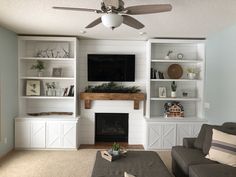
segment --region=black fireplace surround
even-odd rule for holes
[[[95,113],[95,142],[128,142],[128,115],[129,117],[128,113]]]

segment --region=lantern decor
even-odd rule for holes
[[[174,117],[172,118],[184,117],[184,109],[182,105],[178,102],[169,102],[165,103],[164,107],[165,111],[164,113],[165,117]]]

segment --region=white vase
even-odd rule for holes
[[[177,94],[176,95],[176,91],[171,91],[171,97],[174,98],[175,98]]]
[[[166,55],[164,58],[167,60],[171,59],[170,58],[170,57]]]
[[[188,78],[192,80],[196,78],[196,73],[188,73]]]
[[[38,71],[37,75],[39,76],[37,77],[43,77],[43,71]]]

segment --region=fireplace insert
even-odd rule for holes
[[[95,113],[95,142],[128,142],[128,113]]]

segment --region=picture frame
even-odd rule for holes
[[[166,98],[167,94],[166,92],[166,88],[164,87],[159,87],[159,97],[162,98]]]
[[[52,75],[52,77],[62,77],[62,68],[53,68]]]
[[[40,96],[40,80],[27,80],[26,83],[26,96]]]

